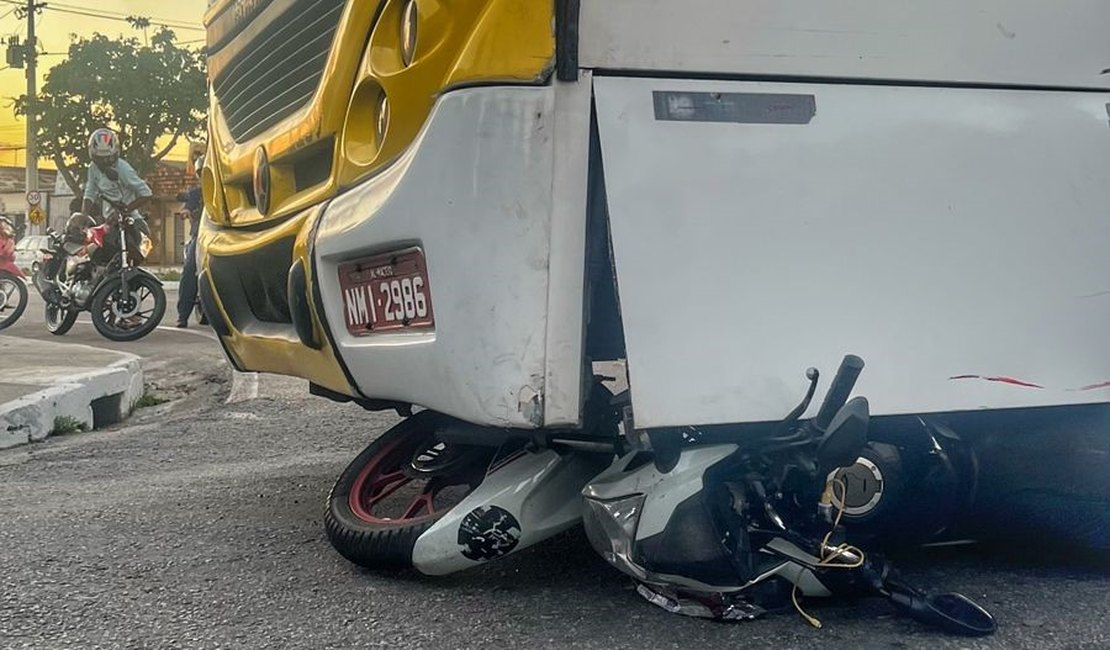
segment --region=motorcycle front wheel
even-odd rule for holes
[[[22,279],[8,272],[0,272],[0,331],[16,323],[25,311],[28,301],[28,292],[26,284]]]
[[[46,302],[44,318],[48,332],[56,336],[62,336],[66,334],[76,322],[79,312],[75,309],[69,309],[55,303]]]
[[[166,298],[162,285],[152,278],[144,275],[139,275],[128,280],[128,293],[123,292],[119,278],[111,278],[98,290],[92,301],[90,310],[93,323],[98,332],[109,340],[121,342],[138,340],[149,334],[160,324],[166,309]]]
[[[384,433],[356,457],[339,477],[328,498],[325,520],[326,532],[334,548],[351,562],[369,568],[412,568],[413,552],[417,539],[448,511],[481,484],[497,450],[438,442],[434,435],[446,419],[436,412],[424,411],[406,419]]]

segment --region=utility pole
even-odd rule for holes
[[[27,83],[26,146],[26,193],[39,191],[37,131],[37,41],[35,27],[37,12],[47,5],[33,0],[27,0],[26,7],[21,10],[26,13],[27,27],[27,40],[25,46],[26,75]],[[41,225],[31,225],[32,232],[38,233]],[[29,211],[32,206],[28,206]]]

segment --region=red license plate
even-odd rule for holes
[[[433,328],[434,320],[426,263],[423,252],[415,247],[402,251],[370,257],[341,264],[338,271],[347,329],[352,335],[361,336],[384,331],[422,329]]]

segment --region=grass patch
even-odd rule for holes
[[[182,276],[181,272],[175,269],[168,270],[155,272],[156,277],[163,281],[169,282],[180,281]]]
[[[152,407],[167,403],[170,399],[156,395],[148,390],[136,401],[134,409],[139,409]]]
[[[64,435],[87,431],[88,429],[88,424],[78,419],[68,416],[59,416],[54,419],[53,428],[50,435]]]

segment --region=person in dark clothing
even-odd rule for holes
[[[196,255],[196,247],[200,221],[203,209],[203,204],[201,188],[196,185],[176,198],[183,203],[185,209],[189,216],[191,227],[190,238],[185,249],[185,262],[179,286],[179,293],[177,306],[178,314],[177,328],[187,328],[190,315],[195,306],[197,299],[198,285]],[[204,157],[198,157],[195,166],[195,173],[199,180],[204,163]]]

